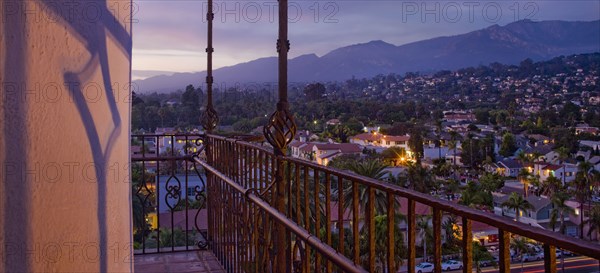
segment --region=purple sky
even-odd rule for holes
[[[338,47],[375,40],[382,40],[397,45],[435,37],[461,34],[495,24],[504,25],[522,19],[584,21],[600,19],[600,1],[595,0],[577,1],[432,1],[310,1],[290,1],[289,24],[291,48],[290,56],[295,57],[303,54],[314,53],[321,56]],[[205,71],[206,24],[205,19],[206,1],[141,0],[134,2],[135,11],[133,29],[133,69],[184,72]],[[215,68],[275,55],[275,43],[277,32],[276,1],[215,1],[215,21],[214,62]]]

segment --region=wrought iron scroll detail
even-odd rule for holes
[[[174,170],[175,168],[175,162],[173,162],[173,170],[171,176],[167,179],[165,187],[166,191],[167,191],[165,197],[165,202],[171,211],[171,215],[179,203],[181,199],[181,181],[177,177]],[[174,203],[169,201],[169,199],[174,199],[175,201]]]
[[[292,115],[289,111],[286,102],[285,104],[280,102],[277,107],[278,109],[271,116],[268,124],[263,127],[263,132],[267,141],[275,148],[279,150],[283,150],[293,139],[296,133],[297,128]]]
[[[293,268],[292,272],[297,273],[302,273],[303,271],[303,267],[302,269],[305,259],[305,249],[302,242],[299,237],[296,237],[293,250],[293,260],[292,262]]]
[[[194,199],[198,204],[198,208],[194,216],[194,226],[196,230],[202,238],[198,238],[196,244],[199,249],[207,249],[209,244],[208,237],[203,234],[199,224],[200,211],[203,209],[207,209],[207,186],[206,182],[202,177],[197,165],[196,160],[192,160],[193,164],[193,168],[195,173],[200,180],[200,185],[194,187]],[[204,152],[206,148],[206,137],[200,137],[195,140],[195,144],[198,148],[196,152],[192,154],[192,158],[200,158],[202,152]]]
[[[205,111],[202,116],[202,125],[204,129],[205,130],[209,132],[210,132],[215,129],[218,123],[219,119],[218,115],[216,111],[212,106],[213,105],[208,105],[206,110]]]

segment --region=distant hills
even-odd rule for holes
[[[588,22],[544,21],[536,22],[528,20],[522,20],[503,26],[494,25],[483,29],[455,36],[439,37],[398,46],[381,41],[375,41],[338,48],[320,57],[314,54],[303,55],[289,60],[289,82],[340,81],[355,78],[371,77],[380,74],[415,72],[427,72],[488,64],[494,62],[506,64],[516,64],[529,57],[535,61],[546,60],[557,56],[581,53],[600,52],[600,20]],[[277,57],[268,57],[214,70],[215,82],[231,84],[255,82],[260,83],[277,81]],[[138,85],[138,92],[171,91],[182,89],[188,84],[192,83],[196,85],[203,81],[206,72],[198,72],[156,76],[134,82]]]

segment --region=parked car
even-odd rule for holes
[[[449,260],[447,261],[446,261],[441,264],[442,270],[448,271],[453,270],[462,269],[463,267],[463,266],[462,262],[454,260]]]
[[[574,253],[567,250],[559,249],[556,250],[557,255],[556,257],[558,258],[562,256],[563,254],[566,258],[568,256],[572,257],[578,255]]]
[[[430,273],[434,272],[434,265],[431,263],[430,263],[425,262],[421,263],[416,266],[415,267],[415,272],[420,273]]]
[[[494,257],[493,259],[489,260],[483,260],[479,262],[480,267],[484,267],[491,266],[495,264],[498,264],[499,259],[497,258],[499,257]]]
[[[522,262],[536,261],[540,261],[540,260],[544,259],[544,255],[543,252],[539,252],[537,253],[527,254],[523,254],[522,258],[521,259]]]

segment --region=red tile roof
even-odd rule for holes
[[[348,143],[326,143],[322,144],[314,144],[318,150],[339,150],[343,153],[358,153],[362,152],[362,150],[358,144]]]
[[[300,151],[308,153],[312,152],[314,144],[310,143],[306,143],[306,145],[301,147],[300,146]]]
[[[366,133],[362,133],[352,137],[353,139],[357,139],[365,141],[365,140],[372,141],[378,141],[381,137],[381,135],[377,134]]]
[[[352,137],[354,139],[373,141],[385,140],[390,141],[408,141],[410,138],[410,136],[405,136],[407,135],[401,136],[385,135],[381,134],[363,133]]]
[[[543,170],[553,170],[551,171],[557,170],[563,167],[559,165],[548,164],[550,165],[545,165],[547,166],[543,167]]]
[[[384,138],[385,140],[394,141],[408,141],[410,138],[410,136],[397,136],[385,135]]]

